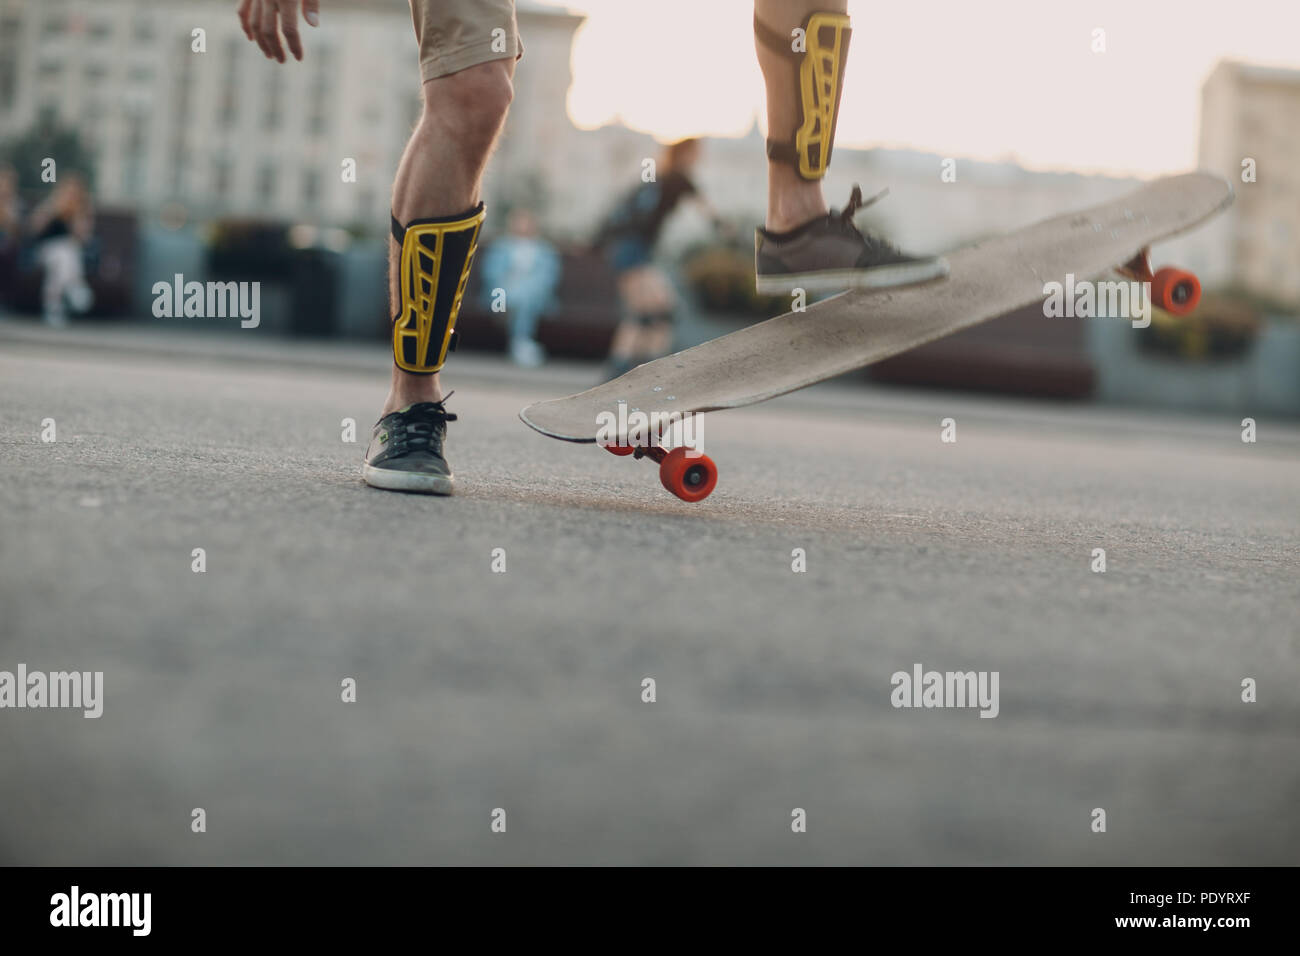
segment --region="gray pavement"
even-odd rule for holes
[[[359,459],[385,388],[383,346],[277,345],[263,340],[111,329],[64,334],[0,322],[0,669],[104,671],[104,715],[95,721],[70,711],[0,709],[0,862],[53,864],[346,863],[868,863],[1297,864],[1300,856],[1300,426],[1261,419],[1257,444],[1241,443],[1238,421],[833,385],[705,419],[705,445],[722,469],[718,491],[698,506],[668,497],[651,466],[534,435],[515,418],[524,403],[584,388],[594,370],[569,364],[524,375],[490,357],[456,356],[450,456],[461,484],[451,500],[378,493],[359,482]],[[1000,673],[1000,714],[891,707],[891,674],[924,668]],[[941,418],[957,419],[957,443],[939,442]],[[342,418],[357,419],[357,444],[340,441]],[[1258,680],[1258,702],[1241,702],[1242,679]],[[44,418],[56,419],[57,443],[38,440]],[[807,550],[807,573],[791,573],[793,548]],[[807,833],[791,832],[792,809],[807,810]],[[192,809],[206,810],[207,833],[191,833]],[[1096,547],[1107,549],[1107,573],[1089,570]],[[1093,808],[1106,809],[1106,833],[1091,832]],[[343,679],[356,679],[356,703],[340,700]],[[506,833],[491,832],[493,809],[506,810]],[[642,679],[656,681],[657,702],[642,702]],[[192,573],[192,549],[202,547],[208,570]],[[490,569],[496,548],[505,549],[506,573]]]

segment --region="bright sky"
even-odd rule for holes
[[[849,0],[854,29],[837,144],[913,148],[946,156],[1013,160],[1031,168],[1154,174],[1193,167],[1196,161],[1200,86],[1221,57],[1300,69],[1300,0],[860,0]],[[763,92],[753,47],[752,0],[567,0],[563,5],[589,15],[575,42],[569,114],[584,129],[618,121],[668,140],[691,134],[741,136],[762,108]],[[1105,53],[1091,52],[1095,28],[1105,30]]]

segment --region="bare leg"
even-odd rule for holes
[[[610,359],[615,364],[625,361],[641,361],[663,354],[671,343],[672,323],[660,321],[647,324],[639,320],[646,316],[671,313],[675,307],[675,294],[669,280],[656,266],[649,265],[634,269],[620,276],[618,283],[621,303],[629,316],[620,321],[611,344]]]
[[[669,320],[656,320],[646,323],[630,319],[621,321],[617,329],[611,346],[610,355],[611,361],[648,361],[666,354],[671,346],[674,328],[673,322]]]
[[[403,225],[413,219],[449,215],[465,211],[478,202],[482,176],[492,148],[504,122],[513,94],[514,59],[499,59],[425,82],[423,114],[405,149],[394,181],[392,210]],[[440,375],[414,375],[393,366],[390,392],[380,416],[420,401],[441,401]],[[399,267],[401,246],[389,237],[390,317],[400,309]]]
[[[810,181],[802,179],[796,170],[789,165],[768,160],[768,202],[765,227],[775,233],[792,229],[828,212],[820,180]],[[758,60],[765,82],[769,136],[777,138],[792,134],[800,122],[797,61],[780,55],[756,42]],[[844,13],[847,9],[847,0],[755,0],[755,12],[759,20],[781,35],[789,36],[791,31],[802,24],[808,13],[818,11]]]
[[[652,322],[642,329],[642,347],[644,355],[655,358],[668,354],[673,342],[674,325],[672,321],[660,319]]]
[[[640,323],[633,319],[622,319],[617,326],[611,343],[610,358],[614,362],[630,360],[640,354]]]
[[[65,299],[72,299],[77,290],[86,288],[82,272],[81,248],[73,238],[65,236],[60,238],[46,240],[41,250],[41,260],[44,267],[44,277],[42,292],[45,323],[58,327],[66,324]]]

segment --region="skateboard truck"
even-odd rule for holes
[[[1153,272],[1150,259],[1150,247],[1145,248],[1117,270],[1119,274],[1151,284],[1151,298],[1152,304],[1176,316],[1187,315],[1195,309],[1201,298],[1201,284],[1193,272],[1172,267],[1164,267]]]
[[[603,446],[610,452],[621,457],[630,455],[637,459],[647,458],[659,464],[660,480],[666,490],[687,502],[697,502],[703,500],[713,491],[718,479],[718,470],[711,458],[683,446],[669,450],[655,443],[645,447],[620,444]]]

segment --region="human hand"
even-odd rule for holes
[[[286,60],[285,45],[296,60],[303,60],[303,48],[297,20],[300,6],[303,18],[312,26],[319,25],[319,0],[241,0],[237,12],[242,27],[249,40],[255,42],[267,57],[282,63]]]

